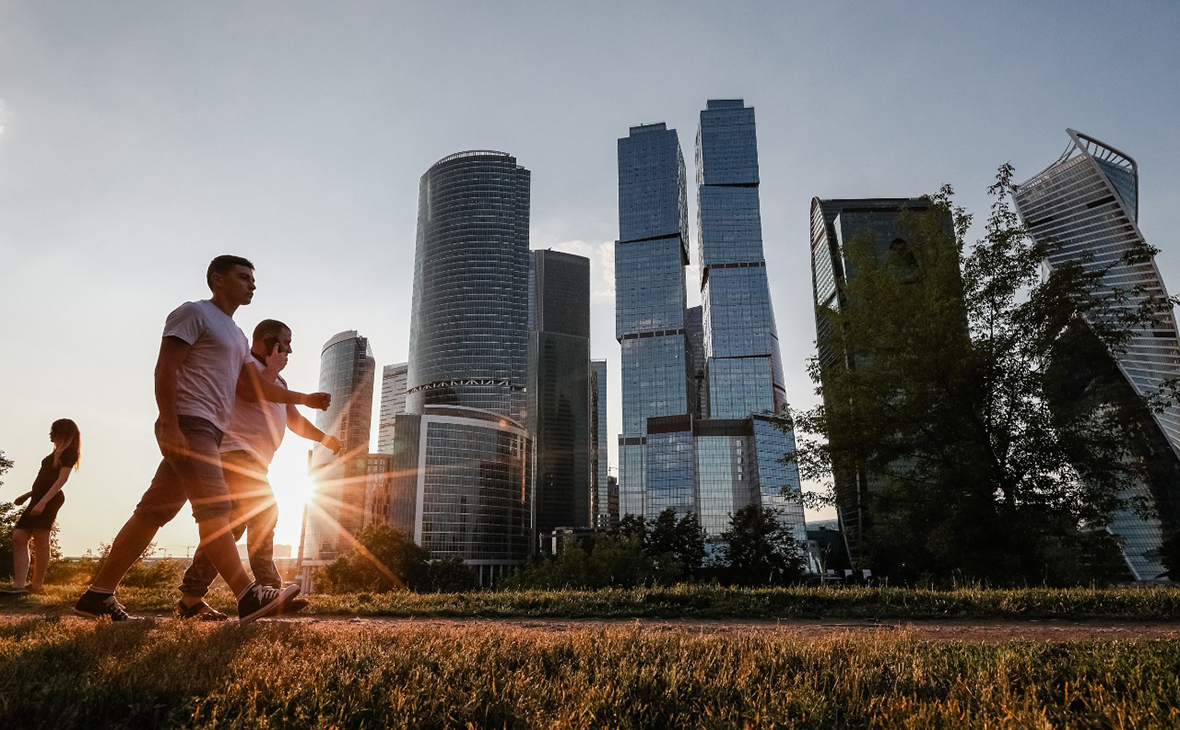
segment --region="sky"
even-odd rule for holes
[[[246,256],[255,262],[258,291],[235,318],[247,333],[263,317],[290,323],[295,350],[285,376],[295,390],[315,390],[321,345],[338,331],[354,329],[367,336],[380,366],[407,359],[419,177],[439,158],[466,149],[505,150],[532,172],[530,246],[578,253],[592,260],[592,355],[609,360],[611,442],[620,430],[619,347],[614,339],[613,244],[618,232],[616,142],[632,125],[662,121],[678,131],[690,178],[698,114],[709,98],[741,98],[756,109],[765,251],[791,405],[808,408],[818,400],[805,371],[815,340],[808,248],[808,214],[812,197],[920,196],[948,182],[980,221],[987,215],[986,187],[1005,160],[1026,180],[1064,151],[1070,126],[1130,154],[1140,167],[1140,228],[1155,247],[1164,281],[1180,294],[1180,43],[1180,5],[1170,2],[645,2],[223,2],[177,3],[0,0],[0,448],[16,465],[1,478],[0,499],[9,500],[30,488],[55,418],[76,419],[83,434],[82,469],[70,477],[58,523],[62,552],[75,556],[112,539],[146,488],[158,460],[152,374],[165,315],[183,301],[206,298],[204,267],[222,252]],[[308,443],[289,433],[271,471],[281,511],[277,543],[298,544]],[[190,552],[198,534],[187,509],[157,535],[157,546],[175,556]],[[694,191],[689,193],[693,229],[690,304],[698,304]]]

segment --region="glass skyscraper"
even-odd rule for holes
[[[622,385],[623,432],[619,438],[620,512],[642,515],[651,511],[645,508],[648,418],[689,415],[687,345],[685,333],[686,288],[684,270],[688,262],[688,218],[685,165],[676,133],[662,123],[630,127],[629,137],[618,139],[619,201],[619,238],[615,246],[616,308],[616,337],[622,347]],[[660,474],[667,474],[676,447],[661,448]]]
[[[526,407],[529,300],[529,221],[530,175],[510,154],[488,151],[470,151],[449,155],[432,166],[421,178],[405,414],[397,418],[393,455],[393,475],[389,506],[390,523],[438,556],[462,556],[485,583],[528,556],[534,536],[531,471],[531,440],[521,421]],[[588,403],[588,373],[582,381]]]
[[[843,284],[855,274],[846,253],[846,244],[860,236],[873,236],[875,255],[884,261],[892,247],[905,240],[901,219],[902,212],[920,213],[929,209],[931,203],[926,197],[910,198],[838,199],[822,200],[814,197],[811,206],[810,249],[819,361],[823,368],[848,367],[857,353],[833,349],[833,325],[826,312],[839,311],[844,305]],[[853,567],[865,568],[866,533],[871,530],[870,496],[885,484],[885,476],[868,474],[863,468],[835,466],[833,475],[837,497],[837,510],[841,530]],[[946,223],[949,229],[952,224],[948,216]]]
[[[780,355],[763,254],[758,188],[759,181],[754,111],[741,100],[710,100],[702,113],[696,148],[701,306],[686,310],[684,267],[688,261],[685,169],[675,131],[660,124],[631,127],[630,136],[619,140],[619,240],[616,245],[616,335],[622,347],[623,433],[620,437],[620,511],[653,517],[666,509],[697,513],[708,535],[715,538],[728,527],[730,514],[753,503],[779,509],[799,540],[806,540],[798,470],[782,462],[794,449],[793,433],[777,428],[775,416],[786,404]]]
[[[407,383],[407,362],[384,366],[382,373],[381,399],[378,426],[378,445],[377,452],[381,454],[393,454],[394,438],[397,418],[405,412]]]
[[[351,543],[347,536],[354,535],[364,526],[369,446],[375,373],[375,361],[367,339],[352,330],[337,333],[325,343],[321,355],[319,390],[331,394],[331,408],[316,413],[316,425],[326,433],[337,435],[341,443],[340,454],[335,456],[319,444],[313,448],[311,460],[316,488],[306,516],[305,557],[314,560],[329,560],[350,549]]]
[[[1134,159],[1106,144],[1070,129],[1068,147],[1055,163],[1015,188],[1014,201],[1027,229],[1037,241],[1054,243],[1045,264],[1052,269],[1074,261],[1090,272],[1107,269],[1100,286],[1127,295],[1122,306],[1131,311],[1151,297],[1163,302],[1169,297],[1153,256],[1122,257],[1146,250],[1146,242],[1138,226],[1138,168]],[[1116,513],[1109,529],[1122,538],[1124,558],[1137,580],[1157,579],[1165,570],[1158,559],[1163,527],[1177,528],[1178,517],[1169,506],[1176,504],[1178,485],[1174,477],[1180,446],[1180,405],[1171,403],[1145,420],[1146,441],[1156,443],[1151,457],[1167,475],[1151,484],[1141,484],[1126,496],[1153,502],[1161,508],[1159,518],[1142,516],[1127,508]],[[1121,352],[1111,352],[1118,370],[1138,396],[1158,396],[1168,381],[1180,377],[1180,344],[1174,315],[1170,304],[1159,311],[1153,325],[1135,327]],[[1100,363],[1095,363],[1095,374],[1104,369]]]
[[[591,456],[592,500],[593,528],[607,529],[612,526],[612,516],[608,491],[609,463],[608,438],[608,395],[607,362],[603,360],[591,360],[590,395],[591,432],[592,442],[590,452]]]
[[[716,537],[717,527],[735,511],[755,502],[779,511],[801,543],[807,539],[797,466],[782,461],[796,449],[793,432],[780,428],[774,417],[787,405],[781,358],[764,257],[760,210],[758,152],[754,110],[739,99],[709,100],[701,114],[696,143],[696,169],[704,383],[698,402],[706,419],[697,429],[700,514],[707,533]]]
[[[534,511],[537,533],[548,532],[560,527],[586,528],[592,525],[591,422],[591,376],[589,351],[590,317],[589,311],[590,263],[586,257],[550,250],[532,251],[529,278],[529,305],[527,417],[525,421],[533,440]]]
[[[505,152],[469,151],[448,156],[436,163],[421,177],[407,384],[407,411],[420,414],[425,405],[456,405],[487,410],[519,420],[524,413],[526,380],[529,240],[530,173]]]

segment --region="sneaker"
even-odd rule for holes
[[[6,587],[0,590],[0,594],[11,596],[23,596],[28,594],[30,590],[23,588],[19,588],[12,586],[14,587]]]
[[[191,606],[186,605],[183,600],[179,600],[175,609],[174,614],[177,618],[186,619],[194,619],[200,621],[224,621],[228,619],[227,615],[215,609],[202,600]]]
[[[127,612],[124,607],[116,598],[114,594],[101,594],[89,590],[80,597],[73,610],[75,614],[89,618],[100,618],[107,615],[112,621],[125,621],[132,618]]]
[[[238,611],[239,623],[248,623],[262,617],[280,612],[286,602],[298,594],[301,589],[296,585],[290,585],[283,589],[278,589],[254,583],[238,602]]]

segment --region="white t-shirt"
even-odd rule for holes
[[[178,338],[192,346],[179,368],[177,388],[176,405],[178,415],[199,417],[208,420],[224,432],[228,425],[234,404],[236,387],[242,365],[252,360],[246,336],[231,318],[209,300],[200,300],[183,304],[168,315],[162,336]]]
[[[261,400],[253,402],[239,397],[235,402],[233,413],[220,448],[221,454],[233,451],[246,451],[256,458],[262,466],[269,465],[281,443],[287,427],[287,408],[285,404]],[[256,358],[251,357],[253,364],[261,374],[266,366]],[[286,388],[286,381],[280,376],[276,376],[277,383]]]

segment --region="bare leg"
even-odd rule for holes
[[[201,540],[201,547],[227,583],[236,596],[242,593],[252,582],[242,567],[238,553],[229,517],[224,516],[205,520],[198,524]]]
[[[35,593],[42,590],[47,569],[51,556],[51,537],[50,530],[39,529],[32,531],[34,550],[34,556],[32,574],[32,579],[30,587]]]
[[[22,528],[13,530],[12,537],[14,556],[14,565],[13,584],[15,589],[24,589],[28,575],[30,557],[28,547],[31,534],[29,530]]]
[[[159,527],[133,513],[113,541],[107,555],[91,584],[95,588],[108,592],[114,591],[126,572],[139,558],[155,536]]]

